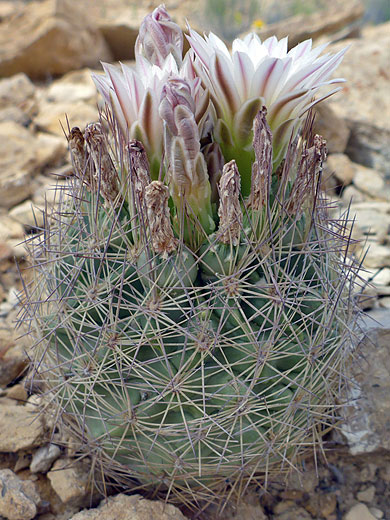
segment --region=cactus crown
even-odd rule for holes
[[[223,134],[222,118],[213,120],[210,91],[199,92],[200,82],[170,77],[163,87],[159,114],[164,124],[164,159],[155,175],[156,146],[149,146],[146,119],[124,132],[122,113],[111,91],[100,122],[88,125],[84,133],[74,127],[68,137],[75,175],[56,210],[47,218],[45,229],[32,250],[35,278],[27,290],[24,320],[29,320],[36,340],[34,375],[42,380],[50,403],[56,405],[57,417],[80,438],[80,452],[90,454],[103,473],[125,486],[138,487],[188,505],[207,503],[242,494],[250,482],[263,486],[275,475],[297,466],[301,453],[317,443],[338,416],[337,394],[344,381],[355,314],[351,293],[355,269],[344,261],[349,239],[344,221],[330,220],[320,186],[322,163],[326,155],[324,139],[311,135],[312,119],[289,136],[282,162],[275,162],[275,146],[265,107],[257,107],[253,125],[245,131],[251,137],[250,192],[242,188],[242,175],[235,160],[226,161],[216,137]],[[154,30],[137,48],[164,61],[164,51],[181,40],[164,13],[147,21]],[[153,37],[167,39],[157,53],[153,51]],[[123,97],[114,71],[109,71],[120,101]],[[181,53],[175,52],[175,63],[181,62]],[[134,131],[143,141],[128,135]],[[163,23],[158,32],[154,24]]]

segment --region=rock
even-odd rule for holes
[[[65,197],[68,192],[69,188],[69,182],[65,179],[61,179],[53,178],[45,176],[42,176],[36,180],[38,180],[42,183],[40,187],[34,192],[33,198],[33,202],[35,206],[41,207],[45,207],[45,204],[53,205],[59,201],[61,197]],[[0,221],[1,224],[1,218]]]
[[[14,238],[21,239],[24,237],[24,229],[21,223],[18,222],[11,218],[7,215],[2,215],[4,216],[0,216],[0,241],[6,241],[10,238]]]
[[[31,103],[35,96],[36,90],[34,85],[26,74],[21,72],[8,78],[0,79],[0,109],[2,109],[13,106],[18,108],[25,112],[31,110]]]
[[[187,520],[185,516],[178,509],[172,505],[156,501],[147,500],[139,495],[128,496],[123,494],[120,494],[103,500],[97,508],[88,510],[82,511],[73,516],[70,520],[152,520],[156,519],[161,520]]]
[[[19,343],[16,344],[14,334],[10,331],[6,329],[0,329],[0,387],[4,387],[11,383],[13,380],[22,375],[27,365],[27,357],[23,346]]]
[[[384,512],[379,509],[374,507],[370,507],[369,509],[371,513],[376,519],[381,520],[383,517],[384,519]]]
[[[353,203],[357,203],[364,202],[367,198],[363,193],[356,189],[353,185],[348,185],[350,186],[346,186],[341,195],[343,204],[344,206],[348,206],[351,202]]]
[[[375,496],[376,490],[375,486],[372,485],[368,487],[359,491],[356,496],[359,501],[360,502],[364,502],[369,504],[373,501]]]
[[[296,505],[295,501],[286,500],[288,501],[279,502],[275,507],[273,513],[274,513],[273,518],[276,520],[291,520],[294,518],[301,520],[311,520],[312,518],[311,514],[303,508]]]
[[[63,504],[75,506],[85,506],[91,501],[91,492],[89,486],[90,468],[84,463],[67,458],[61,458],[56,461],[47,475],[53,489],[59,497]]]
[[[65,137],[63,136],[52,135],[47,133],[38,132],[36,135],[37,151],[37,162],[39,169],[43,169],[45,167],[60,164],[64,161],[67,155],[67,143]]]
[[[60,447],[54,444],[50,444],[40,447],[34,454],[31,462],[30,469],[31,473],[47,473],[50,469],[54,461],[58,459],[61,455],[61,451]]]
[[[0,110],[0,122],[11,121],[25,127],[29,126],[31,122],[31,117],[18,107],[16,106],[11,106],[1,109]]]
[[[355,170],[353,164],[348,157],[348,156],[342,153],[335,153],[328,156],[325,165],[325,173],[331,174],[335,175],[337,179],[341,181],[343,185],[347,185],[351,183],[354,178],[355,174]]]
[[[36,151],[37,145],[34,136],[25,128],[11,121],[7,121],[0,123],[0,207],[10,208],[27,198],[31,193],[31,179],[35,171],[37,163]]]
[[[385,246],[381,245],[376,242],[368,242],[368,248],[367,253],[364,259],[364,266],[371,268],[379,268],[386,267],[390,265],[390,246]]]
[[[360,503],[353,506],[346,515],[345,515],[343,520],[376,520],[375,517],[371,513],[365,504]]]
[[[18,478],[12,470],[3,468],[0,472],[0,514],[9,520],[30,520],[36,516],[37,512],[37,506],[41,499],[35,489],[34,484],[30,481],[23,481]]]
[[[98,97],[96,87],[91,78],[91,71],[88,69],[84,69],[79,71],[73,71],[68,73],[61,78],[55,81],[50,85],[45,94],[45,100],[50,103],[61,103],[65,102],[70,103],[80,102],[80,101],[90,103],[94,105],[97,103]]]
[[[16,221],[26,227],[33,228],[41,228],[44,222],[43,207],[39,207],[33,204],[31,200],[27,200],[24,202],[16,206],[9,212],[9,216]]]
[[[28,395],[24,385],[20,384],[16,384],[8,389],[6,394],[9,399],[13,399],[17,401],[24,402],[27,400]]]
[[[63,100],[62,103],[51,103],[47,102],[40,105],[39,113],[38,114],[34,121],[38,128],[43,131],[58,135],[64,139],[64,133],[63,128],[67,128],[67,120],[68,118],[70,127],[77,126],[84,129],[87,124],[99,120],[99,111],[96,107],[82,101],[80,101],[73,103]]]
[[[317,517],[326,518],[330,517],[336,510],[337,504],[337,497],[333,494],[321,494],[320,492],[316,492],[310,496],[309,501],[305,505],[305,509],[315,518]]]
[[[390,21],[384,24],[367,27],[362,31],[362,38],[346,40],[329,46],[327,51],[336,52],[347,45],[351,45],[337,71],[337,76],[348,80],[341,94],[336,95],[328,101],[339,117],[344,118],[351,132],[346,152],[353,161],[382,172],[390,179],[390,121],[389,117],[390,109],[390,98],[388,94],[389,77],[388,72],[388,49],[390,45]]]
[[[41,416],[35,412],[23,406],[16,405],[0,405],[0,452],[15,452],[40,446],[45,432],[44,424]]]
[[[378,235],[387,234],[390,226],[390,203],[380,202],[372,203],[374,202],[361,202],[359,203],[354,203],[350,206],[350,210],[349,214],[350,218],[355,218],[358,225],[365,235]]]
[[[386,296],[388,297],[383,297],[378,300],[379,306],[386,309],[390,309],[390,296]]]
[[[289,35],[289,46],[291,47],[296,45],[302,41],[310,38],[314,39],[323,35],[327,35],[338,32],[349,24],[361,18],[365,12],[362,3],[358,1],[346,2],[338,2],[336,1],[331,4],[327,4],[326,10],[317,10],[312,14],[300,14],[273,24],[267,25],[257,33],[262,40],[274,35],[279,39]]]
[[[345,395],[346,400],[350,401],[350,405],[344,409],[345,419],[341,427],[341,431],[348,441],[350,451],[353,455],[372,452],[378,449],[385,449],[390,450],[390,437],[388,433],[390,428],[390,402],[388,397],[390,392],[390,311],[386,313],[369,313],[376,321],[369,324],[369,318],[362,322],[362,326],[366,332],[366,336],[359,345],[355,353],[355,361],[351,368],[351,384]]]
[[[115,18],[110,17],[101,19],[98,25],[113,56],[116,61],[123,60],[135,60],[134,47],[140,25],[144,17],[150,13],[150,9],[136,9],[134,13],[134,7],[129,7],[116,15]]]
[[[344,153],[347,146],[350,135],[350,130],[346,122],[340,117],[338,117],[334,109],[333,109],[328,101],[325,101],[316,105],[315,110],[316,118],[314,124],[314,132],[322,136],[326,139],[329,154]]]
[[[389,186],[385,184],[384,175],[371,168],[360,165],[354,164],[355,169],[355,173],[353,177],[353,183],[357,189],[375,199],[386,201],[390,200],[390,193]]]
[[[112,57],[102,35],[91,22],[85,7],[70,0],[45,0],[41,2],[33,2],[25,5],[22,11],[0,24],[0,76],[10,76],[22,71],[32,78],[46,78],[52,75],[58,75],[87,66],[96,66],[100,60],[110,61]]]

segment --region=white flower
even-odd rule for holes
[[[234,41],[231,53],[226,46],[215,34],[211,33],[203,38],[196,31],[189,29],[188,41],[197,57],[194,66],[204,85],[208,89],[215,108],[218,120],[216,124],[214,135],[221,147],[226,161],[236,159],[241,175],[245,174],[242,169],[248,170],[253,159],[252,142],[253,121],[256,114],[263,105],[267,108],[267,120],[273,134],[274,150],[274,166],[278,164],[293,133],[297,130],[302,118],[309,108],[322,99],[313,100],[314,96],[322,86],[343,82],[341,78],[329,79],[341,61],[346,48],[334,55],[327,54],[320,56],[326,45],[312,49],[312,40],[304,41],[289,51],[287,47],[287,38],[278,41],[276,37],[269,38],[262,43],[258,36],[253,33]],[[323,97],[327,97],[341,88],[338,87]]]

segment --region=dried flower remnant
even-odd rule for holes
[[[326,142],[321,136],[317,135],[314,138],[314,144],[308,149],[303,151],[296,176],[286,208],[287,212],[291,215],[297,215],[299,217],[302,213],[315,199],[315,192],[318,187],[319,175],[322,170],[322,165],[326,158]]]
[[[143,207],[145,196],[146,188],[151,182],[150,168],[149,163],[143,144],[140,141],[132,140],[128,143],[127,147],[129,154],[131,184],[134,188],[134,192],[140,208]]]
[[[271,181],[272,167],[272,134],[266,119],[267,110],[264,106],[256,117],[254,123],[254,131],[253,146],[255,154],[255,160],[252,167],[251,189],[248,206],[255,210],[260,211],[267,202],[269,195],[269,186]]]
[[[170,217],[168,204],[169,192],[168,188],[161,181],[153,181],[145,188],[145,201],[147,212],[148,223],[153,251],[165,257],[177,249],[178,245],[178,240],[174,237]]]
[[[87,148],[94,164],[95,177],[94,182],[96,187],[99,188],[102,195],[106,202],[118,204],[120,202],[119,193],[119,177],[108,150],[104,134],[100,123],[91,123],[86,128],[84,136]]]
[[[230,243],[235,246],[239,244],[241,230],[243,217],[240,202],[240,175],[235,161],[231,161],[224,165],[223,171],[219,185],[219,191],[220,203],[218,211],[219,220],[218,240],[226,245]]]

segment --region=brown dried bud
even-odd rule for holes
[[[134,139],[129,142],[127,146],[129,152],[130,172],[131,180],[136,198],[139,202],[141,208],[144,204],[145,192],[146,188],[151,182],[150,168],[148,159],[143,145],[141,142]]]
[[[304,209],[304,205],[307,200],[314,200],[316,190],[319,180],[319,176],[322,170],[322,166],[326,156],[326,142],[320,135],[315,135],[314,140],[314,144],[308,149],[304,150],[299,164],[297,173],[286,208],[287,212],[291,215],[300,215]]]
[[[267,110],[264,106],[258,113],[254,122],[254,134],[253,145],[255,153],[255,161],[252,167],[251,192],[249,197],[248,206],[255,210],[261,210],[268,200],[269,194],[269,188],[272,172],[272,134],[266,119]]]
[[[240,175],[235,161],[233,160],[224,165],[222,174],[219,185],[219,189],[220,203],[218,213],[220,219],[219,226],[218,240],[223,243],[228,244],[239,245],[240,235],[242,227],[243,216],[240,204]]]
[[[178,241],[174,236],[171,223],[168,204],[169,192],[168,188],[161,181],[153,181],[145,188],[145,200],[152,247],[155,253],[161,254],[165,257],[177,249]]]
[[[87,146],[87,149],[93,161],[95,169],[94,179],[96,188],[100,185],[101,194],[106,201],[120,203],[119,195],[119,179],[118,174],[108,151],[104,134],[100,123],[91,123],[86,128],[84,135]]]
[[[85,142],[82,133],[78,127],[73,127],[70,132],[68,136],[68,140],[71,157],[75,171],[74,173],[77,177],[82,179],[84,176],[86,159],[85,148],[84,149]]]

